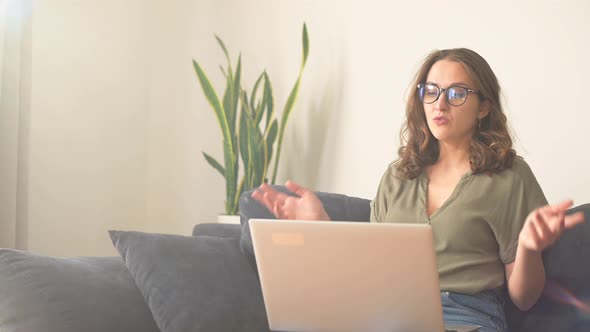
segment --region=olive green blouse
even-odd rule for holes
[[[518,236],[528,214],[537,207],[547,204],[545,196],[528,164],[522,158],[516,157],[512,168],[496,174],[473,174],[469,172],[462,177],[449,197],[429,218],[426,211],[429,178],[423,171],[416,179],[406,180],[399,178],[394,164],[390,165],[382,178],[375,198],[371,203],[371,222],[427,223],[432,226],[438,263],[439,278],[441,290],[470,294],[503,286],[505,282],[505,274],[504,265],[515,261]]]

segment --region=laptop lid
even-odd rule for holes
[[[270,327],[272,331],[388,331],[420,332],[429,331],[444,331],[437,267],[431,227],[425,224],[382,224],[351,222],[323,222],[250,219],[250,228],[263,296]]]

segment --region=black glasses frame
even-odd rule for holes
[[[441,88],[437,85],[433,83],[422,83],[417,85],[419,99],[424,103],[429,104],[435,103],[439,99],[441,94],[445,93],[447,98],[446,99],[448,104],[452,106],[460,106],[464,104],[467,100],[469,93],[479,94],[479,92],[475,90],[462,86],[456,85],[445,88]],[[459,88],[467,90],[467,95],[461,104],[451,104],[447,91],[453,88]],[[438,91],[436,98],[431,102],[424,102],[424,96],[420,93],[420,89],[425,88],[427,85],[436,87]]]

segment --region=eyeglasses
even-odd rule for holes
[[[431,104],[437,101],[442,93],[446,93],[446,98],[448,103],[453,106],[459,106],[463,105],[466,101],[469,94],[470,93],[480,94],[478,91],[467,88],[460,86],[453,86],[446,88],[439,88],[436,84],[430,83],[423,83],[417,85],[419,97],[421,101],[427,104]]]

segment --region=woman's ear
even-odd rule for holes
[[[491,109],[491,104],[487,99],[480,104],[479,113],[478,117],[480,120],[484,118],[490,113]]]

